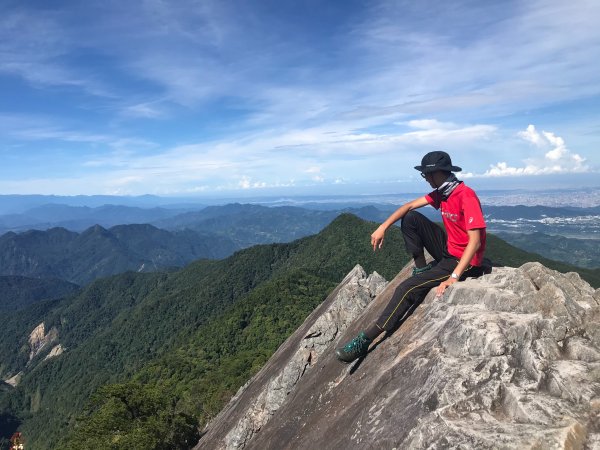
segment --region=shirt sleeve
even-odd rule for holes
[[[486,224],[483,215],[480,203],[477,197],[473,195],[469,195],[464,197],[463,202],[463,208],[465,224],[465,229],[468,230],[473,229],[486,228]]]
[[[434,190],[425,196],[425,197],[429,204],[435,208],[437,211],[440,207],[441,201],[441,196],[437,190]]]

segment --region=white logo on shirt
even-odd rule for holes
[[[470,223],[468,224],[472,223],[474,219],[472,218],[474,217],[469,217],[468,223]]]
[[[447,212],[449,211],[442,210],[441,212],[442,216],[453,222],[457,222],[458,220],[459,214],[455,213]]]

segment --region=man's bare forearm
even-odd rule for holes
[[[411,210],[424,206],[428,203],[425,197],[421,197],[421,198],[414,200],[403,205],[392,214],[375,230],[371,236],[371,243],[374,250],[382,247],[385,233],[388,228],[403,217]]]
[[[481,245],[480,230],[477,229],[473,230],[468,230],[469,240],[467,245],[459,262],[455,269],[455,273],[460,276],[466,270],[470,263],[472,259]]]
[[[428,204],[428,203],[424,197],[422,197],[402,205],[383,222],[380,226],[385,230],[401,219],[411,210],[419,208]]]

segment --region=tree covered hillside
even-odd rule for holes
[[[224,260],[197,262],[177,272],[166,274],[146,274],[128,273],[94,282],[75,296],[63,300],[46,312],[27,315],[28,310],[15,317],[14,324],[27,318],[27,325],[22,328],[28,333],[39,322],[44,322],[47,330],[54,327],[58,330],[58,341],[67,349],[61,356],[43,361],[43,353],[27,367],[22,366],[29,352],[22,339],[9,347],[16,356],[1,376],[6,377],[20,370],[26,370],[16,390],[3,398],[3,405],[23,421],[20,428],[35,448],[52,448],[65,431],[73,427],[76,415],[81,414],[92,393],[103,384],[127,381],[147,364],[196,346],[207,350],[229,344],[231,354],[236,355],[235,337],[238,327],[229,327],[230,338],[223,340],[220,334],[209,333],[197,343],[198,334],[235,305],[266,305],[277,297],[281,306],[269,311],[277,325],[261,321],[253,325],[259,339],[267,339],[262,349],[263,355],[252,364],[256,370],[276,347],[272,342],[281,342],[351,269],[358,261],[369,271],[377,270],[389,279],[405,264],[408,258],[401,248],[399,230],[391,231],[385,251],[373,253],[369,240],[373,225],[350,215],[342,215],[317,235],[286,244],[262,245],[243,250]],[[218,404],[247,376],[243,373],[235,375],[229,373],[219,376],[225,382],[226,390],[216,385]],[[213,414],[215,407],[198,410],[188,400],[194,396],[186,393],[182,411],[198,417]],[[206,362],[191,355],[193,361]]]
[[[47,300],[58,299],[74,292],[79,289],[78,285],[63,280],[51,279],[39,279],[20,276],[0,276],[0,311],[14,311],[41,300]]]
[[[256,372],[280,345],[356,264],[361,264],[367,272],[377,271],[390,281],[407,261],[399,228],[394,227],[388,232],[383,250],[374,252],[370,245],[370,235],[377,225],[345,213],[318,234],[286,244],[261,245],[243,250],[224,260],[196,262],[176,272],[148,274],[128,273],[96,281],[75,295],[59,301],[38,304],[14,314],[13,332],[0,332],[2,379],[24,371],[18,388],[0,391],[0,414],[7,423],[20,423],[19,428],[27,437],[30,447],[38,449],[142,448],[147,449],[190,448],[198,437],[196,427],[215,415],[235,392]],[[46,360],[47,349],[30,361],[26,339],[29,332],[40,322],[57,330],[59,343],[66,349],[62,355]],[[517,265],[536,260],[553,267],[551,262],[517,249],[490,235],[487,257],[499,264]],[[560,271],[574,270],[570,265],[555,266]],[[591,271],[585,275],[598,278],[598,273]],[[143,443],[142,447],[132,447],[133,442]]]
[[[79,234],[62,228],[55,228],[45,231],[32,230],[18,234],[10,232],[0,236],[0,275],[16,275],[39,278],[57,278],[81,285],[86,284],[98,278],[117,274],[129,270],[144,272],[169,269],[175,267],[182,267],[199,258],[222,258],[230,255],[236,250],[240,248],[226,238],[189,230],[170,232],[145,224],[140,225],[121,225],[108,229],[96,225]]]

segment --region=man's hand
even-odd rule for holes
[[[441,297],[444,293],[447,287],[448,287],[458,282],[458,280],[454,278],[450,277],[439,285],[436,290],[436,298]]]
[[[372,233],[371,238],[371,242],[374,252],[377,248],[381,249],[383,245],[385,230],[380,226],[376,231]]]

